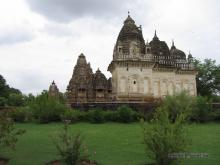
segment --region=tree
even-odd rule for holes
[[[201,60],[194,59],[194,64],[198,72],[198,74],[196,78],[197,86],[197,91],[199,95],[212,97],[220,94],[220,65],[217,65],[215,60],[207,59],[204,60],[204,62],[199,61]]]
[[[56,98],[50,97],[49,98],[48,93],[47,91],[43,91],[40,95],[36,96],[34,99],[29,105],[30,108],[33,113],[34,117],[41,123],[46,123],[54,121],[59,121],[60,119],[61,114],[63,114],[66,108],[65,105],[60,102]]]
[[[16,129],[14,125],[13,121],[8,118],[6,112],[0,112],[0,149],[7,147],[12,148],[10,149],[15,149],[15,145],[18,140],[18,136],[22,135],[25,131],[20,129]]]
[[[175,157],[172,157],[176,154],[178,154],[184,151],[189,143],[189,139],[187,137],[186,131],[184,127],[185,117],[187,117],[183,114],[181,114],[176,118],[175,122],[171,121],[169,118],[169,113],[165,107],[161,108],[158,108],[156,112],[154,117],[150,123],[151,123],[151,125],[147,124],[142,123],[143,132],[144,136],[144,142],[147,156],[152,159],[154,160],[156,165],[169,165],[178,164],[178,163]]]
[[[175,122],[175,121],[179,114],[184,113],[188,116],[190,116],[192,112],[193,108],[193,104],[195,101],[195,97],[194,99],[191,95],[190,97],[186,92],[181,92],[181,93],[170,96],[169,95],[165,98],[161,107],[168,110],[169,118],[171,121]]]
[[[9,93],[8,101],[8,105],[13,106],[20,106],[24,105],[24,98],[22,94],[12,93],[10,95]]]
[[[14,103],[19,104],[21,104],[17,102],[21,102],[21,98],[22,94],[19,90],[11,87],[7,84],[5,79],[4,79],[2,75],[0,75],[0,106],[11,105],[12,103],[14,107],[18,105],[14,105]]]
[[[187,133],[185,127],[185,123],[189,114],[190,109],[191,109],[187,102],[186,96],[182,94],[179,96],[171,96],[168,98],[166,98],[161,106],[157,108],[153,118],[150,122],[146,124],[142,121],[141,124],[143,132],[144,138],[143,138],[146,150],[146,153],[148,157],[154,160],[156,165],[171,165],[179,163],[176,156],[185,150],[187,146],[190,142],[187,136]],[[181,110],[176,111],[176,108],[180,108],[180,104],[182,106]],[[171,105],[176,106],[173,110]],[[180,98],[185,98],[182,102]]]
[[[83,154],[82,151],[83,140],[81,134],[79,133],[78,132],[75,136],[70,133],[70,130],[68,121],[67,121],[64,126],[63,131],[56,135],[54,139],[54,136],[52,136],[52,139],[60,156],[63,163],[67,165],[77,165],[81,163],[79,162],[87,157],[87,155]]]
[[[3,97],[7,97],[8,95],[8,90],[9,86],[6,84],[6,80],[4,79],[2,75],[0,75],[0,96]]]

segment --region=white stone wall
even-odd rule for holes
[[[197,94],[196,89],[196,85],[195,74],[177,74],[174,72],[162,72],[154,71],[150,68],[144,68],[140,69],[140,67],[130,67],[129,66],[128,71],[126,67],[117,67],[113,70],[112,74],[112,78],[113,96],[118,97],[146,97],[148,96],[158,98],[163,97],[169,94],[170,95],[186,90],[190,95],[194,96]]]

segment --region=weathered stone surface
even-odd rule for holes
[[[160,99],[169,94],[170,95],[180,92],[184,90],[194,97],[197,93],[196,88],[196,82],[195,78],[197,73],[192,63],[192,56],[190,53],[187,59],[184,52],[176,48],[173,41],[172,47],[170,49],[165,41],[161,41],[155,32],[153,39],[145,44],[144,38],[142,34],[142,27],[136,26],[135,21],[128,15],[119,34],[113,51],[113,59],[108,68],[112,75],[112,77],[108,81],[103,73],[98,69],[94,75],[93,73],[90,64],[86,62],[85,56],[81,54],[78,59],[67,89],[67,97],[70,105],[74,103],[111,102],[148,102],[149,100]]]
[[[93,72],[91,68],[89,62],[88,64],[85,57],[82,53],[78,58],[77,63],[74,69],[72,77],[67,88],[67,95],[68,103],[70,104],[78,102],[105,102],[110,100],[111,96],[111,79],[107,80],[107,79],[103,73],[98,69],[94,75]]]
[[[59,96],[59,90],[54,81],[53,81],[49,88],[48,94],[51,98],[52,97],[58,98]]]

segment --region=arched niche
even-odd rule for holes
[[[129,76],[129,85],[130,89],[129,87],[129,92],[134,93],[135,93],[139,92],[140,84],[140,80],[138,75],[136,74]]]

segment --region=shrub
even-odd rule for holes
[[[7,100],[8,105],[13,106],[23,106],[24,102],[24,98],[22,94],[18,93],[12,93],[9,95],[8,102]]]
[[[186,115],[182,113],[182,114],[176,116],[175,121],[172,121],[169,116],[171,111],[170,111],[164,107],[159,107],[156,111],[153,118],[150,123],[151,123],[149,127],[149,123],[147,126],[142,120],[142,126],[144,138],[144,142],[146,150],[147,156],[155,161],[155,164],[160,165],[171,165],[176,163],[176,159],[172,159],[172,154],[179,153],[177,152],[182,152],[186,149],[185,148],[189,142],[186,136],[186,132],[184,128],[184,123],[186,119]]]
[[[123,105],[119,107],[118,106],[117,112],[118,110],[119,122],[128,123],[136,120],[135,117],[137,117],[135,112],[128,106],[127,105]]]
[[[92,123],[101,123],[105,122],[104,114],[103,110],[99,109],[94,109],[96,110],[91,110],[87,112],[87,117],[88,121],[90,121]]]
[[[20,129],[16,129],[12,120],[9,119],[7,114],[4,112],[0,112],[0,149],[4,148],[4,147],[8,148],[15,149],[16,142],[18,141],[18,136],[22,135],[25,131]]]
[[[70,165],[75,165],[79,164],[80,160],[84,159],[87,156],[83,155],[82,154],[82,141],[83,143],[82,137],[80,133],[78,133],[74,136],[69,134],[69,124],[67,123],[65,123],[63,130],[63,131],[58,134],[56,138],[52,138],[53,141],[55,145],[59,155],[60,155],[61,159],[65,164]]]
[[[211,114],[211,118],[215,121],[216,121],[220,122],[220,109],[216,109],[218,110],[212,112]]]
[[[169,114],[169,118],[174,122],[176,119],[178,115],[183,113],[187,115],[188,116],[190,116],[192,110],[194,99],[194,98],[188,95],[184,92],[179,93],[181,94],[176,94],[172,96],[166,96],[164,100],[163,101],[161,106],[165,109],[169,111],[168,114]]]
[[[210,120],[211,120],[211,101],[206,98],[207,97],[198,96],[196,99],[192,110],[191,119],[192,120],[199,122],[206,122]]]
[[[110,121],[114,122],[119,121],[119,115],[117,111],[112,111],[108,110],[110,111],[105,111],[104,114],[105,121]]]
[[[77,110],[67,109],[66,109],[64,113],[61,115],[61,119],[64,121],[65,120],[69,120],[72,122],[70,123],[75,123],[81,121],[85,120],[84,119],[84,114],[82,113],[85,113]]]
[[[57,121],[60,121],[61,117],[61,116],[64,112],[66,108],[64,104],[61,104],[58,100],[54,99],[56,98],[48,97],[48,94],[44,92],[45,93],[43,93],[35,98],[34,101],[31,102],[30,107],[33,112],[34,117],[41,123],[45,123]]]
[[[20,108],[16,108],[16,109],[9,112],[9,116],[16,122],[23,122],[27,121],[28,115],[28,111],[30,110],[26,107],[18,107]]]
[[[1,97],[0,95],[0,106],[5,106],[7,102],[7,99],[5,97]]]

